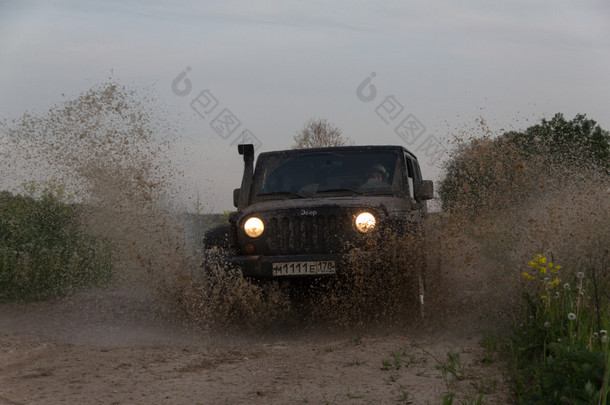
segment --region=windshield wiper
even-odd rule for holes
[[[291,191],[283,190],[281,191],[277,191],[261,193],[258,193],[257,196],[264,196],[279,195],[283,195],[285,194],[299,197],[300,198],[308,198],[308,196],[295,192]]]
[[[366,195],[363,192],[355,189],[347,188],[334,188],[332,189],[328,189],[318,190],[317,193],[326,192],[343,192],[348,191],[356,193],[360,195]]]

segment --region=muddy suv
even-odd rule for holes
[[[422,178],[417,158],[402,146],[349,146],[280,151],[261,153],[254,168],[254,153],[253,144],[238,145],[239,154],[243,156],[245,164],[241,188],[234,190],[233,198],[237,211],[230,215],[228,224],[208,230],[204,237],[204,249],[221,248],[228,251],[228,260],[248,278],[289,281],[302,281],[309,278],[331,276],[346,270],[342,258],[349,249],[357,248],[373,250],[383,242],[381,236],[385,230],[402,233],[412,232],[427,216],[426,200],[433,198],[433,182]]]

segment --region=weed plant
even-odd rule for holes
[[[100,285],[109,281],[112,274],[112,257],[109,244],[91,235],[81,221],[85,207],[67,203],[67,197],[62,187],[51,184],[37,191],[36,184],[32,183],[25,187],[26,195],[14,194],[7,191],[0,192],[0,302],[17,301],[21,302],[42,300],[67,295],[86,288]]]
[[[575,274],[571,274],[541,255],[537,255],[529,264],[529,268],[522,273],[525,288],[523,312],[515,318],[515,330],[510,340],[511,375],[518,402],[528,404],[609,404],[610,352],[607,332],[610,326],[610,303],[599,299],[592,277],[600,270],[590,266]]]

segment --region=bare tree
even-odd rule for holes
[[[321,147],[340,146],[351,145],[354,143],[350,139],[342,136],[342,131],[332,123],[325,119],[311,119],[306,122],[302,130],[298,132],[294,137],[295,144],[291,147],[294,149],[301,149]]]

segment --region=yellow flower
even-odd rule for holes
[[[541,300],[546,301],[547,300],[547,296],[543,295],[539,298],[541,298]]]
[[[555,279],[547,284],[550,286],[558,286],[560,281],[558,278],[555,278]]]
[[[526,272],[524,272],[523,271],[522,276],[525,278],[529,280],[531,280],[535,278]]]

